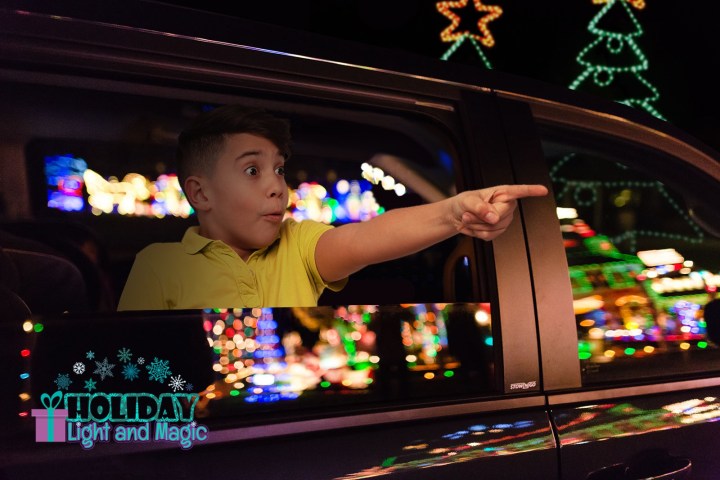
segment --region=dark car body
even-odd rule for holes
[[[128,3],[121,12],[72,3],[20,3],[0,10],[0,81],[5,112],[0,113],[6,233],[50,244],[69,217],[49,214],[39,161],[46,156],[81,151],[84,158],[106,157],[106,165],[150,164],[170,151],[184,107],[253,101],[298,119],[297,154],[311,164],[316,157],[322,171],[326,157],[358,163],[395,147],[430,159],[417,168],[426,179],[414,183],[418,199],[429,201],[444,184],[449,192],[501,184],[541,183],[552,187],[556,195],[521,201],[512,226],[491,245],[464,239],[439,247],[428,257],[360,274],[347,291],[323,302],[338,318],[338,305],[380,306],[356,310],[370,319],[381,367],[371,371],[374,382],[368,394],[334,383],[323,397],[310,387],[299,397],[262,406],[229,398],[206,419],[208,438],[186,450],[167,443],[108,443],[86,451],[80,445],[34,443],[32,408],[40,409],[39,396],[54,389],[55,372],[68,370],[90,346],[109,353],[128,345],[160,358],[173,358],[173,366],[189,373],[197,368],[198,387],[212,382],[206,340],[218,341],[212,326],[227,319],[231,311],[112,312],[112,296],[90,281],[86,286],[90,313],[40,314],[3,290],[4,417],[11,427],[4,431],[0,478],[138,478],[171,475],[177,478],[233,475],[242,478],[716,478],[720,471],[720,357],[704,326],[689,325],[674,336],[658,318],[679,322],[678,301],[702,307],[720,268],[717,203],[720,193],[720,155],[667,123],[629,107],[519,78],[350,44],[232,18],[152,3]],[[705,280],[695,298],[675,301],[661,313],[664,299],[677,276],[655,289],[646,274],[664,275],[632,251],[615,252],[608,236],[584,234],[576,216],[570,229],[558,217],[561,193],[580,205],[576,208],[600,209],[597,195],[628,191],[630,203],[665,198],[666,186],[675,192],[663,215],[678,215],[676,234],[646,235],[703,259]],[[115,262],[108,284],[116,299],[135,253],[149,242],[178,240],[187,224],[180,219],[134,221],[77,218],[104,234]],[[401,341],[397,321],[411,308],[405,304],[427,306],[412,308],[416,319],[446,312],[447,342],[452,354],[440,368],[429,358],[425,364],[392,346]],[[581,169],[577,178],[561,169],[582,154],[612,166]],[[599,311],[627,324],[590,331]],[[290,308],[271,312],[294,326],[304,318]],[[451,158],[446,181],[433,172],[435,158]],[[618,226],[638,234],[665,230],[641,226],[634,212],[632,227]],[[598,240],[600,251],[579,250],[586,238]],[[261,318],[257,312],[232,311],[235,319]],[[419,265],[436,260],[439,267],[427,274]],[[628,168],[651,179],[623,178]],[[609,177],[615,164],[622,164],[620,177]],[[637,315],[647,327],[627,326]],[[493,319],[485,331],[480,310]],[[664,245],[644,244],[643,253]]]

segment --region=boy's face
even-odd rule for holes
[[[200,229],[201,235],[224,242],[234,249],[245,260],[254,251],[272,243],[277,236],[284,216],[288,199],[288,191],[284,176],[284,158],[273,143],[267,139],[253,134],[242,133],[227,135],[223,149],[211,174],[203,179],[203,191],[207,199],[207,208],[202,208],[203,213]]]

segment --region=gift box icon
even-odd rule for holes
[[[68,415],[68,410],[56,408],[61,404],[63,394],[59,390],[52,395],[44,394],[41,395],[41,402],[45,409],[31,409],[32,416],[36,418],[35,430],[36,438],[36,442],[66,442],[66,419]]]

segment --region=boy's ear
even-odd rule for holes
[[[202,177],[194,176],[188,176],[184,183],[183,189],[188,199],[188,200],[195,210],[206,211],[210,209],[210,201],[204,189],[205,185]]]

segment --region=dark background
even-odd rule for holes
[[[660,91],[660,99],[653,104],[668,121],[720,152],[720,99],[717,91],[720,60],[717,24],[719,8],[711,2],[678,2],[647,0],[643,10],[631,9],[645,32],[635,40],[649,62],[649,69],[642,75]],[[310,32],[328,36],[328,42],[338,38],[436,58],[440,57],[452,44],[440,41],[440,32],[451,23],[436,10],[436,0],[302,0],[288,1],[170,0],[153,3],[176,5]],[[494,47],[484,50],[495,70],[534,78],[557,85],[567,86],[584,70],[576,61],[577,53],[597,38],[587,30],[588,24],[604,5],[594,5],[591,0],[563,0],[548,2],[485,0],[483,4],[501,6],[503,15],[488,24],[496,42]],[[456,9],[463,21],[461,27],[476,30],[477,15],[473,16],[472,0],[465,9]],[[484,68],[477,56],[457,53],[449,61],[469,64]]]

